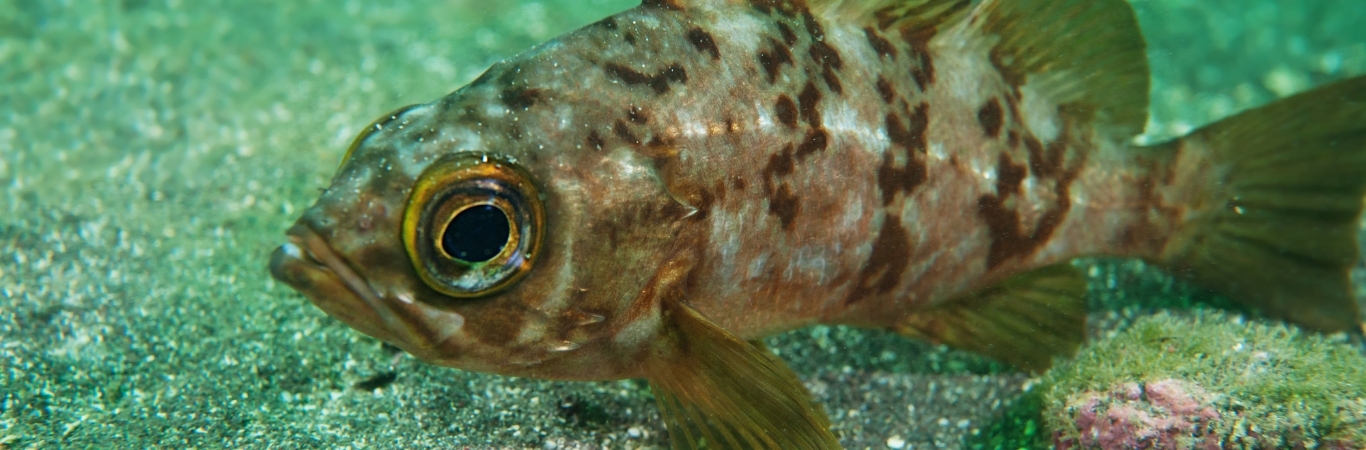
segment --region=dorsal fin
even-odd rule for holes
[[[884,31],[897,31],[906,38],[927,37],[966,21],[966,26],[957,29],[967,34],[946,37],[950,39],[986,39],[992,61],[1015,88],[1042,99],[1073,121],[1093,123],[1104,133],[1119,137],[1129,137],[1142,132],[1147,122],[1149,94],[1149,71],[1145,43],[1132,8],[1125,0],[984,0],[972,7],[970,0],[810,0],[810,7],[823,17],[871,26]]]
[[[975,9],[969,19],[970,28],[985,35],[992,42],[990,52],[991,59],[1010,83],[1017,88],[1024,88],[1058,106],[1063,115],[1080,122],[1091,122],[1106,133],[1119,137],[1130,137],[1142,132],[1147,121],[1149,92],[1149,71],[1145,43],[1132,8],[1125,0],[986,0]]]

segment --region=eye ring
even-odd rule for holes
[[[545,215],[540,191],[526,172],[513,162],[500,156],[474,152],[461,152],[438,160],[423,172],[410,195],[404,214],[403,233],[404,244],[416,271],[425,284],[442,294],[457,298],[478,298],[498,293],[512,286],[531,270],[540,250],[545,224]],[[500,228],[499,217],[506,220],[505,228]]]

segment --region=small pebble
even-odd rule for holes
[[[901,449],[905,447],[906,443],[904,439],[899,435],[894,435],[889,437],[886,442],[888,447],[892,449]]]

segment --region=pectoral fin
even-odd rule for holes
[[[944,303],[940,306],[912,314],[900,322],[896,331],[906,336],[923,339],[982,354],[1033,372],[1041,372],[1051,365],[1053,355],[1071,355],[1084,340],[1086,315],[1085,295],[1086,283],[1080,270],[1068,264],[1059,264],[1017,275],[998,284]]]
[[[681,302],[665,306],[663,311],[664,339],[646,364],[646,374],[670,433],[674,449],[839,449],[839,443],[830,430],[829,420],[789,368],[772,354],[740,339],[711,322],[695,309]]]

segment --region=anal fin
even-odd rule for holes
[[[819,405],[814,403],[796,375],[779,359],[767,351],[740,339],[714,324],[693,308],[681,302],[666,302],[663,312],[664,338],[645,364],[646,376],[656,397],[675,449],[841,449],[830,429],[830,423]]]
[[[923,339],[978,353],[1032,372],[1041,372],[1051,366],[1053,356],[1072,354],[1084,340],[1086,315],[1086,282],[1079,269],[1065,263],[1046,267],[1015,276],[995,285],[946,302],[940,306],[910,314],[897,325],[896,332],[910,337]]]

